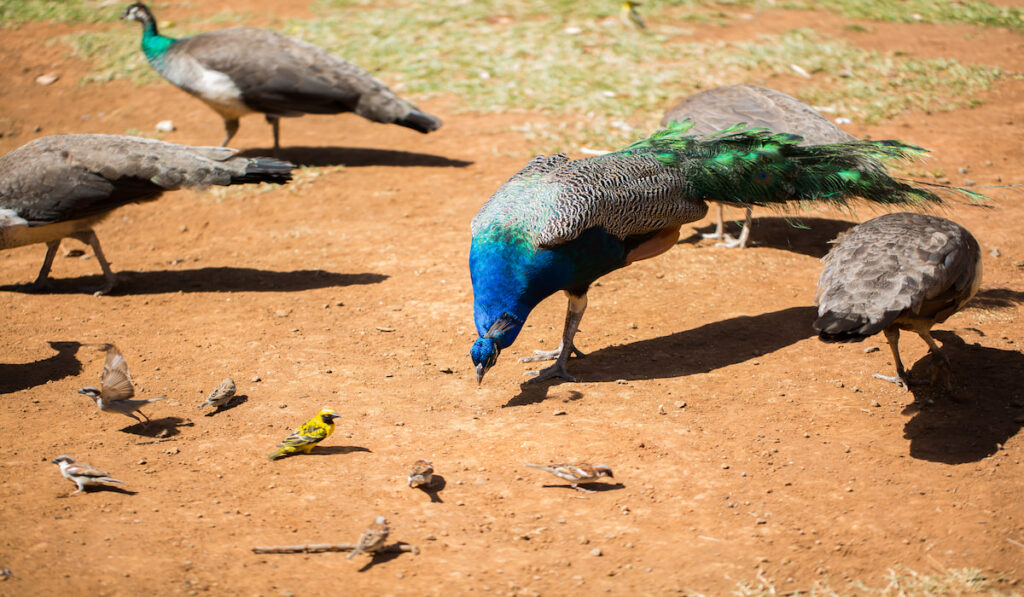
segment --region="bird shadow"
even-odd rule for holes
[[[753,316],[740,316],[707,324],[693,329],[655,338],[602,348],[589,353],[587,357],[570,359],[571,372],[580,382],[603,382],[621,380],[642,380],[679,377],[703,373],[758,357],[775,351],[815,335],[811,325],[817,314],[815,307],[803,306],[789,308]],[[549,388],[563,381],[555,380],[536,383],[524,382],[520,387],[520,393],[506,403],[504,407],[523,406],[540,402],[545,399]]]
[[[86,486],[81,493],[87,493],[110,492],[128,495],[135,495],[139,492],[130,490],[114,485],[94,485],[90,486]],[[59,497],[64,498],[68,498],[72,497],[76,494],[73,492]]]
[[[620,482],[614,483],[578,483],[579,487],[587,490],[591,493],[598,493],[617,490],[625,488],[625,485]],[[572,489],[575,491],[580,491],[573,488],[571,484],[544,484],[542,488],[563,488]],[[586,492],[578,492],[582,494]]]
[[[752,235],[748,242],[748,246],[753,246],[778,249],[819,258],[824,256],[831,247],[829,242],[858,223],[827,218],[761,217],[752,219]],[[714,232],[715,224],[694,229],[693,235],[679,241],[681,243],[696,243],[703,240],[702,234]],[[725,226],[726,232],[731,232],[736,237],[742,229],[742,221],[737,224],[726,219]]]
[[[233,396],[227,403],[219,406],[214,410],[203,415],[207,417],[211,417],[223,412],[233,409],[247,402],[249,399],[247,395],[242,394]]]
[[[144,272],[122,271],[117,273],[119,283],[109,295],[137,295],[203,292],[259,292],[302,291],[321,288],[380,283],[387,279],[387,275],[375,273],[346,274],[315,270],[299,270],[287,272],[280,272],[238,267],[208,267],[195,269],[148,271]],[[99,279],[99,275],[52,280],[51,294],[80,294],[82,286],[90,279]],[[1,291],[30,292],[28,283],[15,285],[0,286]]]
[[[0,363],[0,394],[11,393],[45,384],[49,382],[80,374],[82,370],[82,365],[76,354],[81,346],[80,342],[68,341],[51,341],[47,343],[58,353],[30,363],[8,364]]]
[[[941,342],[943,351],[949,358],[953,371],[954,396],[950,396],[940,384],[933,386],[911,386],[915,401],[904,409],[904,413],[913,415],[904,426],[904,437],[910,440],[910,455],[917,459],[948,464],[960,464],[979,461],[997,452],[1006,441],[1015,436],[1024,424],[1024,390],[1019,382],[1024,378],[1024,354],[1015,350],[1005,350],[966,343],[952,332],[933,332],[933,337]],[[933,358],[928,355],[916,362],[910,371],[911,379],[928,379]]]
[[[990,288],[979,291],[965,308],[989,309],[1006,308],[1024,302],[1024,292],[1017,291],[1005,288]]]
[[[163,439],[173,437],[180,434],[179,428],[184,427],[191,427],[195,424],[191,421],[187,421],[179,417],[166,417],[159,419],[153,419],[146,423],[137,423],[121,429],[120,431],[144,437],[159,439]]]
[[[443,502],[438,493],[446,487],[446,481],[443,476],[434,474],[429,484],[420,486],[416,488],[429,496],[431,503],[443,503]]]
[[[459,160],[431,154],[372,148],[327,146],[321,147],[293,146],[279,149],[276,157],[299,166],[325,167],[343,165],[347,167],[386,166],[411,167],[466,167],[474,163],[471,161]],[[274,150],[269,147],[243,150],[239,155],[246,157],[260,157],[273,155]]]
[[[412,553],[396,549],[389,549],[386,551],[379,550],[371,553],[371,558],[358,572],[365,572],[377,565],[386,563],[395,559],[406,553]],[[398,543],[389,545],[388,548],[396,548],[400,546],[409,545],[403,541]]]
[[[347,454],[357,452],[364,452],[373,453],[370,449],[360,446],[340,446],[336,445],[326,446],[321,446],[317,445],[308,455],[314,456],[325,456],[341,454]]]

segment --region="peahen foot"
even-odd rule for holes
[[[534,355],[520,358],[519,362],[533,362],[555,360],[561,356],[562,350],[561,346],[557,349],[545,351],[543,350],[535,350]],[[587,356],[573,345],[572,344],[570,355],[579,358]]]

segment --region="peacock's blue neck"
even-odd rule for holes
[[[470,268],[474,294],[474,316],[478,334],[482,337],[503,314],[509,314],[517,323],[496,336],[499,346],[504,349],[513,343],[532,309],[545,298],[561,290],[584,292],[591,282],[602,275],[625,265],[625,252],[621,242],[599,229],[589,229],[572,242],[550,249],[534,247],[523,233],[513,228],[492,226],[473,238],[470,254]]]
[[[167,51],[177,40],[159,33],[155,22],[150,21],[144,24],[142,40],[142,49],[148,61],[152,63],[158,63],[162,62],[163,56]]]

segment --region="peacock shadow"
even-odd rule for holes
[[[342,165],[348,167],[388,166],[409,167],[453,167],[462,168],[473,164],[473,162],[429,154],[383,149],[329,146],[323,147],[293,146],[279,149],[276,157],[299,166],[326,167]],[[274,155],[273,148],[246,149],[239,155],[247,157],[258,157]]]
[[[1024,424],[1024,388],[1020,383],[1024,376],[1024,354],[1017,350],[1007,350],[966,343],[953,333],[938,331],[932,334],[940,343],[951,364],[954,391],[952,397],[940,386],[911,386],[915,401],[903,411],[914,416],[904,426],[904,437],[910,440],[910,454],[913,458],[948,464],[960,464],[979,461],[997,452],[1006,441],[1015,436]],[[929,379],[932,359],[929,355],[917,361],[910,371],[911,379]]]
[[[0,394],[11,393],[45,384],[49,382],[80,374],[82,370],[82,365],[76,355],[82,344],[72,341],[51,341],[47,343],[58,353],[30,363],[8,364],[0,363]]]
[[[703,373],[752,359],[778,350],[814,335],[812,325],[817,313],[815,307],[804,306],[789,308],[753,316],[741,316],[710,323],[696,328],[660,337],[597,349],[581,359],[569,359],[569,371],[577,380],[587,382],[604,382],[620,380],[644,380],[679,377]],[[549,382],[534,383],[524,382],[518,395],[509,400],[505,406],[522,406],[543,401],[553,383]]]
[[[314,289],[379,283],[388,279],[387,275],[375,273],[345,274],[318,270],[301,270],[282,272],[236,267],[208,267],[195,269],[144,271],[117,271],[119,282],[109,295],[138,295],[203,292],[294,292]],[[100,280],[100,276],[87,276],[78,278],[51,279],[51,287],[47,292],[53,294],[81,294],[83,287]],[[0,290],[24,292],[32,291],[28,284],[3,286]]]
[[[1017,291],[1005,288],[988,288],[980,291],[977,294],[965,308],[973,308],[987,310],[1012,307],[1023,302],[1024,302],[1024,292]]]
[[[775,217],[756,217],[752,221],[751,235],[748,241],[748,246],[779,249],[818,258],[823,257],[831,248],[830,242],[840,234],[855,226],[856,222],[825,218],[807,217]],[[702,240],[702,234],[713,232],[714,224],[694,229],[692,236],[681,239],[680,243],[696,243]],[[725,224],[725,231],[737,237],[742,227],[742,219],[738,223],[726,219]]]

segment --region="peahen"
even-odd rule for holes
[[[142,49],[148,61],[159,74],[175,85],[204,102],[223,118],[227,132],[222,144],[226,146],[238,129],[240,116],[252,113],[263,113],[273,129],[275,151],[279,149],[279,120],[283,117],[297,117],[307,114],[331,114],[353,112],[371,121],[401,125],[425,134],[438,129],[442,121],[401,99],[381,82],[359,67],[308,43],[266,30],[244,27],[230,28],[178,39],[160,35],[151,11],[143,3],[134,3],[127,7],[121,18],[139,21],[143,26]]]
[[[117,280],[104,255],[92,227],[116,208],[129,203],[156,199],[166,190],[188,187],[222,186],[263,182],[284,183],[291,179],[292,164],[272,159],[235,157],[235,150],[217,147],[191,147],[129,136],[76,134],[44,137],[33,141],[0,157],[0,250],[36,243],[46,243],[48,249],[34,286],[45,287],[53,260],[62,238],[73,237],[92,246],[107,282],[96,294],[110,292]]]
[[[924,151],[895,141],[857,141],[834,145],[800,146],[801,137],[737,125],[708,136],[686,135],[693,122],[677,122],[621,151],[573,161],[563,154],[536,157],[497,190],[473,219],[469,265],[473,284],[475,323],[479,336],[470,350],[479,381],[495,363],[501,350],[513,344],[531,310],[544,298],[562,289],[568,296],[568,310],[559,349],[526,357],[524,361],[555,359],[555,364],[537,373],[537,379],[560,377],[571,380],[565,366],[571,352],[582,356],[572,342],[587,304],[587,288],[599,277],[638,260],[652,258],[675,245],[681,225],[704,217],[709,199],[740,206],[778,204],[790,201],[812,201],[843,205],[853,195],[882,204],[942,201],[934,193],[891,179],[881,161],[914,156]]]
[[[982,268],[979,244],[968,231],[956,223],[936,216],[913,213],[895,213],[881,216],[858,225],[839,237],[836,245],[823,259],[825,266],[818,283],[817,303],[819,316],[813,325],[821,340],[828,342],[857,342],[882,330],[894,356],[896,377],[875,376],[908,388],[911,382],[899,355],[898,344],[901,329],[915,332],[927,343],[940,371],[944,372],[946,389],[951,389],[948,359],[930,335],[932,326],[945,320],[964,306],[976,294],[981,282]]]
[[[697,93],[681,101],[666,112],[661,125],[689,118],[697,122],[691,132],[700,135],[707,135],[738,122],[744,122],[752,126],[764,127],[772,131],[794,133],[803,137],[802,144],[811,145],[849,142],[857,138],[843,131],[814,109],[793,97],[775,90],[754,85],[745,84],[718,87]],[[744,248],[747,244],[752,222],[752,208],[747,206],[744,225],[738,240],[724,233],[723,209],[722,202],[717,202],[716,232],[703,236],[720,240],[719,246]]]

